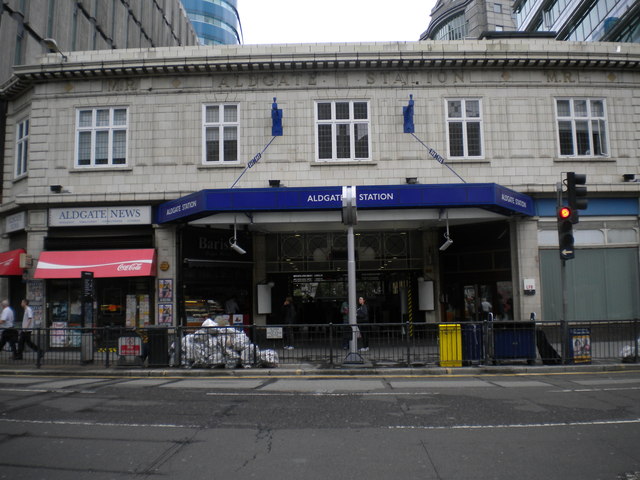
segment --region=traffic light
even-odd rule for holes
[[[582,210],[587,209],[588,201],[587,199],[586,174],[577,174],[574,172],[567,172],[566,182],[567,190],[568,204],[572,211],[572,216],[571,220],[574,224],[579,222],[579,215],[578,210]]]
[[[574,212],[570,207],[564,206],[557,209],[557,223],[559,243],[560,258],[563,260],[573,259],[575,256],[574,251],[574,247],[573,224],[572,220]]]

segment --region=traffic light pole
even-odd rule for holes
[[[566,260],[562,257],[560,270],[561,278],[562,302],[561,333],[561,350],[562,364],[568,363],[568,324],[567,320],[568,314],[568,294],[566,268]],[[559,210],[562,206],[562,183],[560,182],[556,184],[557,192],[557,209]]]
[[[568,363],[569,355],[568,347],[569,331],[567,318],[568,306],[567,279],[566,270],[566,260],[561,260],[561,273],[562,295],[562,319],[561,323],[562,329],[562,347],[561,352],[563,365]]]

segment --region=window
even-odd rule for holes
[[[239,134],[239,106],[235,104],[221,104],[219,105],[204,105],[203,110],[203,164],[210,164],[232,162],[238,162],[239,158],[239,146],[238,142]]]
[[[481,101],[478,99],[451,99],[446,101],[448,144],[449,158],[458,158],[481,157],[483,154],[482,137],[482,122]]]
[[[556,107],[560,156],[607,156],[608,152],[604,100],[598,99],[556,99]]]
[[[29,118],[17,124],[16,141],[16,161],[15,176],[19,177],[27,173],[28,165],[28,155],[29,133]]]
[[[448,22],[437,30],[435,32],[432,36],[434,40],[457,40],[465,38],[468,32],[468,22],[463,13],[448,21]]]
[[[127,136],[128,114],[127,108],[121,107],[108,107],[106,108],[82,109],[77,110],[76,165],[80,167],[106,167],[127,165]]]
[[[316,102],[317,141],[317,158],[321,161],[362,160],[370,160],[369,117],[369,106],[367,101],[334,101],[330,102]]]

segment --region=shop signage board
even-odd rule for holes
[[[20,266],[20,255],[25,253],[25,249],[17,249],[9,251],[0,253],[0,275],[4,276],[17,275],[22,275],[24,270]]]
[[[147,225],[151,223],[151,206],[102,206],[100,207],[75,207],[55,208],[49,209],[49,226],[55,227],[68,226],[82,226]]]
[[[47,251],[40,254],[34,277],[40,279],[80,278],[83,271],[91,272],[95,278],[118,277],[155,276],[155,263],[156,257],[154,249],[130,249],[125,250],[63,251]]]
[[[140,356],[142,348],[142,342],[140,337],[134,336],[123,336],[118,338],[118,355],[123,356]]]
[[[10,215],[5,218],[5,232],[8,233],[26,229],[26,213],[25,211]]]
[[[160,205],[157,212],[157,224],[183,219],[194,219],[217,212],[232,211],[283,211],[330,210],[342,208],[342,186],[330,187],[203,190]],[[361,186],[355,187],[358,209],[474,207],[495,211],[507,215],[517,214],[530,216],[534,214],[533,200],[526,195],[496,184],[472,184],[468,184]]]

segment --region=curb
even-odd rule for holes
[[[437,377],[456,376],[539,375],[595,373],[600,372],[640,372],[640,364],[615,363],[610,364],[561,365],[557,366],[528,366],[515,365],[456,367],[451,368],[443,367],[391,368],[367,365],[330,368],[308,364],[289,365],[285,368],[245,368],[233,369],[219,368],[209,369],[165,368],[146,368],[116,367],[98,369],[90,367],[69,366],[68,368],[57,366],[47,368],[46,364],[39,368],[5,368],[0,365],[0,376],[58,376],[109,377],[179,378],[200,377],[232,378],[261,377],[296,377],[311,376],[319,377],[406,376],[410,377],[429,376]]]

